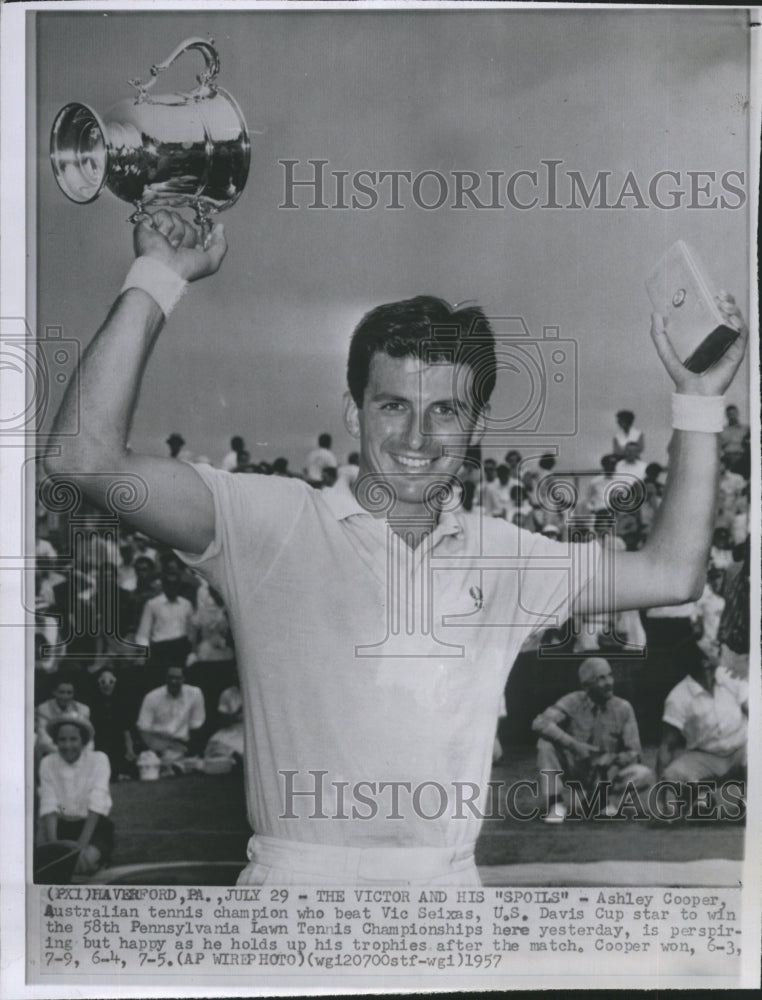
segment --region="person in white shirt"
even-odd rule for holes
[[[223,690],[220,696],[217,711],[223,726],[211,736],[204,752],[205,758],[224,757],[243,759],[244,749],[243,702],[240,690],[237,684]]]
[[[135,639],[136,643],[149,648],[149,658],[146,669],[144,690],[153,687],[156,681],[156,669],[163,670],[171,664],[184,665],[191,650],[190,638],[194,611],[193,604],[180,594],[181,581],[179,567],[175,562],[168,562],[161,577],[162,589],[160,593],[145,602]]]
[[[253,835],[239,883],[479,885],[473,853],[482,818],[468,807],[456,821],[455,788],[476,787],[485,806],[499,696],[524,640],[575,613],[679,603],[696,598],[703,583],[714,507],[718,449],[714,431],[717,403],[742,361],[748,334],[729,297],[718,303],[741,333],[720,360],[704,374],[689,373],[673,350],[662,317],[652,317],[651,339],[675,387],[675,425],[670,454],[670,476],[656,523],[643,550],[618,552],[612,590],[594,585],[602,569],[597,541],[566,546],[494,518],[463,512],[456,504],[466,454],[480,444],[490,428],[490,402],[498,371],[495,339],[484,310],[425,295],[380,305],[361,319],[350,340],[344,413],[346,431],[359,441],[360,471],[354,490],[314,490],[298,480],[269,476],[243,476],[139,454],[125,447],[144,368],[166,316],[184,284],[217,272],[227,250],[223,227],[215,226],[205,246],[198,230],[175,212],[160,209],[134,227],[137,262],[108,318],[91,340],[52,429],[58,447],[46,457],[46,471],[65,473],[95,505],[107,505],[110,481],[132,471],[147,484],[147,502],[130,516],[135,525],[178,551],[220,590],[231,618],[241,685],[247,757],[244,773]],[[375,782],[372,816],[353,792]],[[399,819],[389,818],[389,782],[401,792]],[[698,419],[688,397],[711,398]],[[322,776],[322,806],[316,817],[316,776]]]
[[[201,689],[184,683],[184,670],[180,665],[167,668],[165,685],[151,691],[144,697],[137,720],[137,726],[143,743],[166,763],[176,762],[195,749],[194,738],[206,721],[203,695]]]
[[[338,462],[334,454],[331,450],[332,444],[331,434],[323,433],[318,437],[318,447],[310,452],[307,458],[306,477],[309,484],[315,488],[322,489],[324,484],[323,471],[327,468],[338,468]]]
[[[624,456],[628,445],[633,445],[635,457],[640,457],[644,448],[644,433],[634,426],[635,414],[630,410],[621,410],[616,413],[616,420],[618,428],[613,439],[613,452],[618,456]]]
[[[645,481],[646,475],[647,463],[639,458],[639,452],[636,444],[632,442],[628,442],[624,449],[624,453],[615,466],[615,473],[618,475],[626,474],[628,476],[633,476],[642,481]]]
[[[46,731],[58,750],[43,759],[40,765],[39,842],[43,844],[63,840],[75,841],[79,851],[75,873],[83,875],[92,874],[107,860],[113,847],[114,828],[108,817],[112,804],[109,788],[110,774],[109,760],[105,753],[91,749],[93,729],[89,721],[78,714],[55,718],[49,724]]]
[[[347,462],[339,466],[337,470],[338,480],[344,480],[348,486],[352,486],[356,480],[359,473],[359,455],[355,450],[348,455]]]
[[[237,435],[230,438],[230,451],[226,454],[222,460],[220,467],[226,471],[232,472],[238,464],[238,456],[245,448],[244,440],[241,436]]]
[[[731,775],[742,774],[746,766],[747,716],[737,690],[729,685],[724,672],[718,672],[716,660],[701,654],[687,676],[670,691],[665,702],[663,714],[663,734],[657,757],[657,774],[664,780],[687,784],[713,779],[721,780]]]

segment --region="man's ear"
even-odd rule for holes
[[[359,413],[357,405],[352,397],[351,392],[347,391],[344,395],[344,408],[343,415],[345,428],[352,437],[356,438],[360,438],[360,428]]]

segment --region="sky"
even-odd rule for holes
[[[239,201],[222,215],[230,248],[219,274],[191,287],[162,334],[145,379],[131,438],[133,448],[164,454],[167,434],[180,431],[192,453],[220,461],[232,434],[242,434],[256,461],[284,455],[299,470],[320,431],[332,432],[340,460],[355,446],[340,422],[347,345],[352,329],[365,311],[380,303],[422,294],[480,302],[501,333],[501,368],[488,453],[559,451],[559,469],[590,469],[610,447],[616,409],[632,409],[646,437],[646,459],[666,461],[671,384],[651,345],[645,277],[670,244],[681,237],[699,251],[715,289],[731,290],[748,314],[748,192],[749,80],[747,12],[703,9],[660,11],[410,11],[222,12],[207,9],[192,13],[80,13],[55,10],[38,15],[35,41],[37,104],[37,241],[29,256],[36,269],[36,325],[40,336],[52,325],[84,347],[106,315],[131,261],[130,207],[107,191],[85,207],[70,203],[54,184],[47,141],[56,111],[69,100],[87,103],[101,114],[131,93],[128,78],[143,77],[186,36],[213,37],[221,59],[220,83],[240,104],[251,134],[252,160],[248,183]],[[370,208],[309,208],[310,190],[294,188],[289,209],[285,160],[295,161],[294,178],[311,177],[310,160],[325,160],[325,202],[337,202],[335,171],[349,184],[362,171],[409,171],[419,187],[400,180],[399,208],[390,208],[390,181],[375,183],[378,204]],[[456,207],[455,171],[473,172],[481,204],[490,204],[490,183],[498,183],[498,208]],[[189,90],[202,63],[193,53],[182,56],[153,91]],[[574,173],[590,189],[606,173],[606,196],[586,206],[571,188]],[[747,410],[746,367],[728,396]],[[549,161],[557,161],[555,201],[549,188]],[[675,173],[662,178],[651,197],[648,186],[661,170]],[[45,427],[58,399],[55,386]]]

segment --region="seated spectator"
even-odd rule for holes
[[[53,697],[39,704],[36,708],[36,754],[38,758],[55,751],[56,747],[49,734],[49,727],[50,723],[62,717],[69,717],[73,715],[88,720],[90,716],[90,709],[88,705],[75,700],[75,690],[73,681],[67,677],[62,677],[57,682],[53,692]]]
[[[166,684],[149,692],[143,700],[137,720],[137,725],[143,744],[158,755],[164,764],[170,766],[196,751],[196,736],[205,721],[204,696],[199,688],[184,684],[184,670],[182,666],[176,665],[168,668],[166,674]]]
[[[75,874],[91,875],[103,864],[108,862],[113,847],[114,825],[108,818],[112,804],[109,790],[110,770],[107,755],[87,747],[94,735],[90,722],[79,715],[58,717],[49,723],[47,733],[58,751],[45,757],[40,766],[39,842],[44,844],[62,840],[75,841],[79,849]]]
[[[746,763],[747,718],[744,704],[728,679],[717,670],[716,662],[703,654],[695,658],[691,671],[669,693],[664,704],[662,740],[657,755],[657,771],[659,778],[683,786],[709,780],[720,780],[744,775]],[[670,805],[677,798],[684,799],[688,790],[682,786],[679,793],[665,789],[667,800],[662,802],[661,814],[667,816],[674,811]]]
[[[630,410],[621,410],[616,413],[616,420],[618,427],[613,439],[613,453],[619,457],[624,457],[630,445],[632,455],[637,459],[641,457],[644,447],[644,434],[634,426],[635,414]]]
[[[629,482],[629,477],[634,477],[641,481],[645,481],[647,464],[639,457],[639,451],[637,446],[634,442],[630,442],[625,446],[623,455],[618,461],[615,468],[615,472],[617,476],[627,477],[624,482]]]
[[[135,777],[135,756],[128,706],[120,690],[115,671],[110,666],[104,666],[97,675],[95,689],[91,697],[91,710],[90,719],[94,729],[94,748],[105,753],[109,760],[112,778],[117,780],[123,777]]]
[[[538,768],[541,773],[562,772],[562,780],[576,779],[588,790],[593,790],[600,780],[609,780],[614,791],[623,790],[628,783],[637,788],[649,786],[654,778],[651,771],[641,763],[641,748],[638,727],[634,712],[629,702],[613,695],[614,683],[609,662],[602,658],[594,657],[583,661],[579,668],[579,679],[583,689],[565,695],[535,718],[531,728],[538,736]],[[547,803],[546,822],[562,822],[568,812],[554,778],[553,787],[548,780],[545,788]]]
[[[234,759],[242,760],[244,751],[244,737],[242,708],[243,704],[240,690],[237,684],[222,691],[218,704],[217,711],[222,727],[209,739],[204,754],[205,758],[222,757],[230,757]]]
[[[315,488],[320,489],[324,486],[323,471],[327,466],[337,468],[339,463],[331,450],[332,444],[331,434],[323,433],[318,437],[318,447],[310,452],[307,458],[306,477],[308,483]]]
[[[745,449],[745,439],[749,434],[750,430],[748,425],[740,423],[738,407],[732,404],[726,407],[726,415],[727,423],[719,438],[721,454],[723,458],[727,457],[731,463],[743,458]]]

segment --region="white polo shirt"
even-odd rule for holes
[[[165,685],[148,692],[144,697],[136,724],[139,729],[154,732],[187,742],[190,736],[190,730],[199,728],[205,723],[205,711],[203,694],[200,688],[191,685],[183,684],[178,696],[171,695]]]
[[[712,694],[691,676],[687,676],[668,694],[664,707],[663,720],[681,732],[686,742],[686,750],[699,750],[727,757],[746,743],[747,721],[740,708],[738,694],[723,682],[722,676],[717,677]]]
[[[523,642],[534,631],[561,624],[568,616],[570,592],[577,593],[597,570],[599,546],[553,542],[477,512],[444,512],[435,531],[412,550],[380,519],[365,511],[341,482],[331,491],[315,491],[299,480],[260,476],[235,476],[207,467],[194,466],[214,496],[216,536],[201,557],[180,553],[223,594],[234,635],[242,690],[247,753],[246,786],[250,823],[257,834],[296,841],[349,846],[460,846],[474,843],[480,827],[477,804],[485,811],[497,709],[509,670]]]

